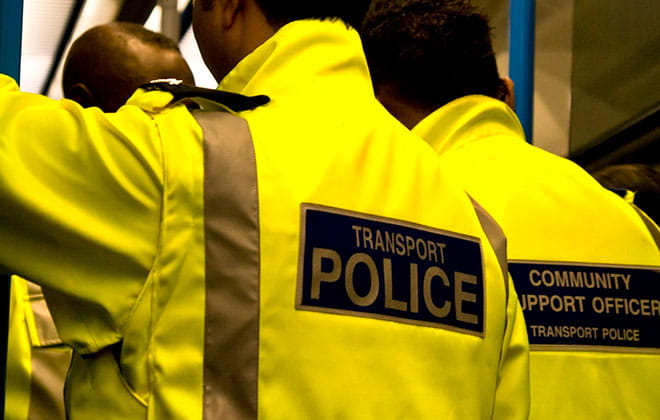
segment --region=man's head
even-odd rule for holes
[[[370,0],[196,0],[193,11],[193,26],[196,38],[205,62],[216,79],[220,80],[244,57],[269,38],[282,26],[292,21],[306,19],[339,19],[355,27],[359,25],[369,5]]]
[[[630,163],[626,164],[619,164],[606,166],[596,171],[592,174],[594,178],[600,182],[604,187],[615,189],[626,189],[636,193],[634,203],[651,217],[655,222],[660,224],[660,171],[652,166],[639,163]]]
[[[83,34],[73,43],[65,62],[63,73],[63,89],[65,97],[76,101],[85,107],[97,106],[106,112],[115,112],[139,86],[152,80],[164,78],[176,78],[193,85],[194,79],[191,71],[182,56],[176,43],[163,35],[146,29],[140,25],[122,22],[116,22],[94,27]]]
[[[361,33],[377,96],[392,113],[410,128],[431,112],[449,102],[465,95],[476,94],[486,95],[501,100],[508,100],[510,81],[500,79],[490,37],[490,28],[487,18],[466,0],[374,0],[361,26]]]

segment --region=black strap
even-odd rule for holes
[[[166,91],[173,95],[173,102],[177,102],[183,99],[190,98],[201,98],[218,103],[236,112],[251,110],[268,103],[270,99],[267,95],[248,96],[220,90],[203,88],[185,84],[180,81],[172,79],[173,80],[155,81],[141,86],[141,89],[148,91]]]
[[[614,193],[623,198],[625,198],[627,194],[630,190],[629,190],[626,188],[619,188],[609,187],[605,186],[606,189]]]

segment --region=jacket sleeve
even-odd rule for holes
[[[115,114],[104,114],[96,108],[84,109],[70,100],[55,101],[39,95],[22,93],[11,78],[0,74],[0,267],[6,272],[19,274],[43,286],[62,338],[83,353],[92,352],[118,341],[133,306],[148,277],[156,255],[162,195],[162,162],[158,130],[150,114],[135,106],[125,106]]]
[[[498,382],[495,400],[495,406],[492,418],[496,420],[525,419],[529,418],[530,398],[529,361],[529,347],[526,326],[523,315],[513,283],[511,276],[508,276],[509,289],[507,305],[507,324],[502,346]]]

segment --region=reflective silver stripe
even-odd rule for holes
[[[40,286],[28,281],[28,292],[30,301],[30,305],[33,315],[39,343],[32,343],[32,345],[41,347],[46,346],[61,345],[62,341],[58,333]]]
[[[649,216],[636,206],[637,205],[632,204],[632,206],[639,215],[652,237],[657,247],[660,249],[660,230],[656,224],[652,220]]]
[[[27,287],[30,305],[33,316],[37,337],[32,337],[30,362],[32,367],[30,381],[31,385],[30,394],[30,401],[28,418],[36,420],[45,419],[59,420],[65,418],[63,394],[65,378],[70,364],[71,356],[71,349],[63,345],[45,300],[41,287],[27,280]]]
[[[72,350],[64,346],[59,347],[37,348],[32,348],[31,360],[32,370],[29,411],[28,418],[32,420],[65,420],[64,399],[64,385],[71,359]]]
[[[470,200],[471,200],[476,212],[481,225],[491,245],[494,250],[503,274],[505,285],[506,296],[507,300],[509,295],[508,266],[506,243],[506,237],[500,226],[484,208],[470,196]]]
[[[481,225],[495,253],[502,271],[505,290],[505,307],[508,308],[510,294],[509,285],[509,279],[508,264],[506,244],[506,236],[499,225],[485,209],[468,194],[472,203]],[[505,325],[502,331],[502,342],[505,339],[511,320],[508,315],[508,311],[506,308],[504,313],[505,317]],[[504,346],[500,350],[500,361],[503,361],[503,356]],[[492,409],[495,410],[495,404]],[[493,415],[494,411],[490,414]]]
[[[206,312],[204,370],[204,419],[257,418],[259,319],[259,226],[256,164],[252,140],[247,123],[241,118],[222,112],[196,112],[194,115],[204,134],[205,169],[204,192],[206,260]]]

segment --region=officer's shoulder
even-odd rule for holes
[[[231,111],[236,112],[251,110],[266,104],[270,101],[269,97],[265,95],[248,96],[221,90],[198,87],[186,84],[179,80],[173,79],[162,79],[153,81],[141,86],[140,89],[146,92],[164,92],[169,93],[172,97],[169,103],[176,103],[185,102],[189,104],[196,104],[203,108],[225,108]]]

